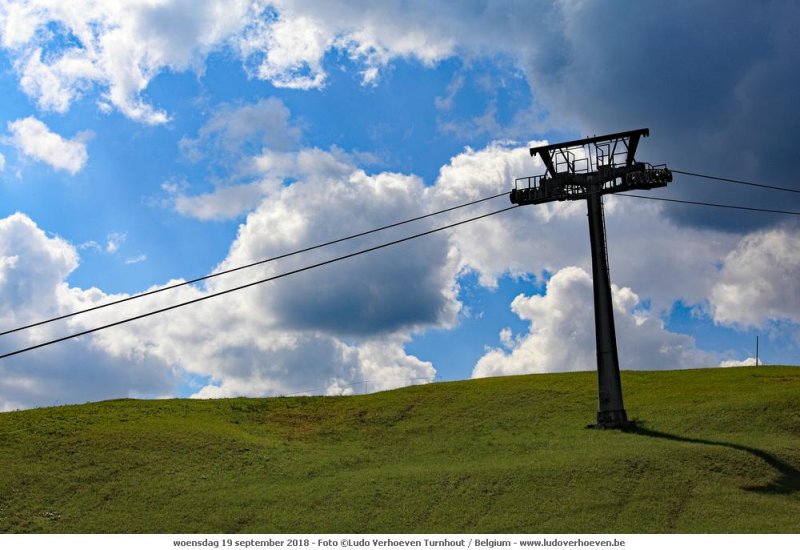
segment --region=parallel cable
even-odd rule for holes
[[[258,285],[307,271],[371,252],[459,226],[518,208],[519,204],[509,207],[494,211],[457,222],[388,242],[310,265],[256,281],[241,285],[176,304],[75,333],[0,355],[0,359],[6,358],[106,329],[144,318],[176,309]]]
[[[517,208],[519,204],[509,207],[426,231],[290,271],[183,302],[83,331],[10,352],[0,355],[2,359],[109,328],[203,301],[212,298],[303,272],[445,230]],[[213,278],[336,244],[452,211],[507,195],[508,191],[412,218],[379,227],[251,263],[123,298],[0,332],[0,336],[17,332],[159,293]],[[750,207],[622,193],[615,195],[635,198],[729,209],[800,216],[800,212]],[[672,169],[672,172],[698,177],[776,190],[799,193],[799,190]]]
[[[677,203],[698,205],[711,207],[733,209],[760,212],[781,214],[792,215],[796,215],[800,216],[800,212],[794,211],[788,211],[769,209],[731,205],[694,201],[683,200],[649,196],[624,193],[617,193],[614,195],[621,196]]]
[[[696,177],[744,185],[787,192],[800,193],[800,189],[796,189],[784,187],[769,185],[734,179],[708,175],[697,173],[672,169],[670,169],[671,172]]]
[[[504,196],[510,193],[505,192],[434,212],[379,227],[297,250],[244,265],[217,272],[160,288],[140,293],[80,310],[28,324],[0,332],[0,336],[10,334],[93,311],[185,286],[220,276],[322,248],[371,234],[417,221]]]

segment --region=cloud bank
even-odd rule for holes
[[[66,113],[77,101],[95,101],[102,112],[116,112],[147,125],[168,124],[171,114],[147,94],[151,83],[160,73],[193,71],[201,79],[208,57],[219,52],[239,59],[248,75],[284,89],[324,89],[337,57],[358,68],[364,86],[377,86],[392,63],[408,60],[429,67],[448,59],[502,59],[524,75],[534,99],[514,114],[534,137],[554,130],[593,134],[649,125],[656,137],[642,142],[641,157],[680,168],[783,184],[795,165],[793,143],[800,127],[796,102],[799,4],[731,2],[721,14],[717,3],[495,2],[486,5],[419,2],[273,2],[172,0],[158,3],[13,1],[0,5],[0,43],[8,53],[21,88],[43,111]],[[207,380],[197,395],[277,394],[312,389],[332,393],[353,391],[354,384],[369,378],[371,390],[390,387],[435,374],[434,366],[405,353],[404,346],[418,331],[455,326],[460,317],[459,279],[468,272],[489,288],[504,274],[534,274],[549,281],[545,296],[521,296],[514,301],[513,312],[531,325],[527,334],[504,333],[505,349],[489,350],[475,368],[475,376],[592,366],[592,322],[586,320],[588,247],[582,203],[520,209],[401,249],[341,264],[136,324],[3,362],[0,399],[3,408],[126,395],[170,395],[183,375]],[[247,215],[219,270],[509,189],[514,177],[541,170],[495,120],[489,104],[481,130],[498,139],[483,148],[466,148],[443,165],[432,187],[412,174],[364,172],[353,156],[332,146],[308,146],[285,105],[275,98],[223,105],[180,147],[188,162],[211,158],[218,177],[212,191],[194,196],[178,185],[166,184],[167,204],[183,215],[202,220],[225,220]],[[690,207],[668,207],[619,197],[605,200],[621,349],[632,362],[622,367],[719,364],[686,336],[666,331],[662,321],[676,301],[697,307],[725,326],[752,327],[775,321],[797,323],[797,228],[771,219],[714,213]],[[74,288],[65,281],[78,263],[77,249],[18,213],[0,222],[0,283],[8,300],[1,311],[7,327],[110,299],[102,290]],[[82,170],[89,156],[82,138],[65,139],[32,116],[8,123],[9,140],[24,156],[73,175]],[[240,275],[156,298],[3,340],[9,349],[208,293],[246,280]],[[668,190],[680,197],[786,208],[785,197],[677,181]],[[309,263],[379,242],[367,239],[304,258]],[[460,101],[457,77],[435,105],[445,111]],[[263,267],[260,278],[303,266],[297,259]]]
[[[170,395],[187,376],[204,381],[196,396],[275,395],[307,391],[336,394],[358,391],[366,380],[371,391],[430,380],[436,373],[435,366],[408,354],[403,347],[416,332],[457,325],[462,305],[458,298],[460,276],[473,271],[488,287],[503,273],[533,273],[548,283],[544,295],[519,296],[511,305],[515,315],[531,324],[528,333],[503,335],[506,348],[490,350],[476,365],[473,376],[592,368],[594,361],[587,232],[582,204],[553,204],[538,208],[520,209],[450,231],[202,303],[4,361],[3,408],[130,395]],[[728,294],[714,295],[710,289],[737,283],[740,271],[764,260],[759,255],[791,245],[793,232],[767,233],[756,239],[674,226],[652,203],[608,200],[607,217],[612,247],[629,253],[611,261],[619,339],[623,368],[668,368],[719,365],[719,358],[697,349],[691,337],[666,330],[660,316],[679,298],[692,305],[711,294],[707,307],[721,323],[748,323],[752,312],[728,306]],[[315,150],[313,163],[302,162],[298,151],[280,169],[298,177],[293,183],[269,190],[241,226],[219,271],[289,251],[505,190],[527,154],[527,147],[495,143],[482,150],[466,150],[444,165],[434,186],[426,187],[418,177],[387,172],[371,175],[331,155]],[[17,214],[0,222],[0,284],[8,300],[1,313],[4,328],[93,305],[115,297],[98,290],[72,287],[65,280],[78,263],[78,248],[56,237],[49,237],[26,216]],[[13,349],[59,335],[85,329],[267,277],[505,205],[504,199],[493,203],[360,240],[192,286],[78,317],[67,323],[4,339],[4,349]],[[617,230],[617,224],[650,227],[655,235],[684,236],[685,247],[664,247],[653,268],[652,241],[641,240],[640,231]],[[759,288],[761,300],[772,305],[759,311],[760,319],[785,316],[768,297],[783,281],[780,269]],[[264,178],[275,164],[265,163]],[[80,383],[91,374],[92,384]]]
[[[511,304],[512,312],[531,324],[528,333],[516,337],[506,334],[504,338],[508,350],[492,349],[479,360],[473,372],[473,377],[481,377],[533,373],[592,370],[596,367],[594,319],[591,277],[582,268],[566,267],[554,274],[548,283],[545,296],[518,296]],[[697,350],[692,337],[666,331],[663,322],[649,311],[640,309],[640,299],[630,288],[620,288],[614,285],[612,290],[621,369],[654,370],[713,366],[714,356]]]

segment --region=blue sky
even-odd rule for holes
[[[795,187],[794,160],[800,128],[797,3],[731,2],[723,15],[713,2],[368,2],[71,2],[64,6],[36,0],[0,2],[0,293],[3,330],[510,190],[515,177],[539,174],[544,168],[527,154],[528,145],[645,127],[652,132],[640,145],[639,159],[679,169]],[[333,394],[390,388],[427,380],[594,369],[594,334],[585,204],[567,203],[529,207],[202,304],[0,361],[0,410],[119,397],[277,395],[310,390]],[[698,368],[751,363],[758,334],[763,361],[798,364],[800,301],[798,227],[794,218],[608,197],[606,210],[621,366],[630,369]],[[469,209],[32,330],[2,337],[2,351],[16,349],[504,207],[506,198]],[[800,211],[795,194],[770,192],[678,176],[659,196]]]

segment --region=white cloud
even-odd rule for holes
[[[112,254],[116,253],[127,238],[127,234],[125,233],[111,232],[107,237],[105,250],[108,254]]]
[[[41,47],[22,55],[27,55],[27,59],[20,57],[17,63],[17,69],[20,73],[20,85],[25,93],[31,97],[36,98],[38,105],[43,109],[63,113],[67,111],[73,101],[85,91],[89,89],[91,81],[102,77],[101,71],[75,50],[65,52],[62,57],[49,63],[42,60],[43,54]]]
[[[0,172],[4,171],[5,167],[5,163],[6,163],[4,155],[0,154]]]
[[[756,357],[749,357],[743,360],[737,360],[735,359],[722,361],[719,365],[720,367],[725,368],[745,366],[756,366]],[[763,364],[763,362],[759,360],[759,364]]]
[[[775,150],[775,142],[791,143],[799,121],[793,91],[800,85],[797,57],[790,53],[800,49],[800,34],[791,30],[800,13],[797,2],[773,2],[767,7],[742,2],[727,10],[723,21],[713,3],[638,5],[623,10],[609,9],[601,2],[500,1],[476,8],[447,3],[304,0],[274,2],[274,16],[249,21],[242,36],[240,54],[257,66],[256,74],[276,84],[306,89],[325,85],[325,54],[335,50],[363,63],[364,84],[375,84],[383,67],[396,59],[413,59],[430,66],[454,55],[465,61],[501,58],[527,78],[534,100],[515,115],[528,132],[572,129],[594,134],[649,125],[659,141],[640,147],[651,160],[670,160],[680,167],[713,173],[736,173],[779,181],[792,175],[795,160],[789,149]],[[753,227],[767,222],[732,214],[671,206],[666,210],[678,220],[701,226],[724,226],[741,232],[746,223]],[[466,122],[443,124],[442,128],[469,135],[504,132],[491,101],[480,116]],[[717,199],[715,187],[685,186],[674,191],[681,197]],[[776,107],[766,114],[762,108],[764,96]],[[747,200],[737,189],[729,189],[727,197]],[[605,55],[597,56],[597,44],[603,42]],[[455,86],[439,102],[444,108]],[[780,197],[763,199],[777,206]],[[730,150],[743,151],[732,159]]]
[[[66,171],[73,175],[82,169],[88,160],[88,156],[85,143],[80,139],[68,140],[53,132],[41,121],[33,117],[28,117],[8,123],[8,128],[11,133],[10,140],[21,152],[34,159],[48,164],[55,169]]]
[[[281,101],[274,97],[254,103],[235,106],[223,105],[218,108],[194,138],[184,137],[180,143],[181,149],[190,160],[197,160],[207,155],[224,167],[227,173],[225,177],[214,179],[214,190],[200,194],[188,194],[188,182],[166,182],[161,186],[167,198],[154,199],[152,203],[173,208],[180,214],[202,220],[219,220],[234,219],[258,207],[263,198],[278,192],[287,180],[313,180],[320,185],[323,180],[332,183],[346,179],[356,171],[355,161],[365,155],[349,154],[334,146],[328,151],[312,148],[299,148],[301,132],[290,120],[290,112]]]
[[[366,391],[370,392],[431,381],[435,375],[432,365],[405,354],[400,342],[366,343],[359,346],[351,346],[333,338],[308,334],[291,336],[286,346],[260,351],[261,361],[241,371],[243,361],[223,363],[213,366],[221,383],[207,385],[194,395],[201,398],[246,395],[283,395],[306,394],[345,395]]]
[[[581,346],[567,346],[570,356],[558,357],[555,344],[564,333],[577,337],[577,327],[550,323],[548,356],[562,370],[594,366],[594,332],[591,311],[591,286],[585,271],[589,269],[588,240],[584,203],[560,203],[527,208],[471,224],[430,240],[419,240],[405,252],[389,251],[325,268],[253,290],[249,297],[232,297],[227,306],[265,324],[261,332],[278,331],[291,343],[301,334],[334,339],[307,344],[334,355],[336,364],[341,364],[348,348],[339,338],[356,339],[359,348],[383,338],[401,338],[429,326],[452,326],[461,307],[455,298],[458,273],[474,270],[483,284],[491,287],[501,274],[559,272],[550,284],[562,282],[571,289],[561,296],[583,296],[584,302],[563,301],[584,318]],[[418,178],[389,173],[367,176],[346,158],[315,149],[292,152],[265,151],[251,160],[254,176],[297,179],[290,186],[276,186],[264,192],[260,205],[249,214],[220,269],[238,266],[376,226],[507,190],[515,176],[538,171],[526,148],[506,143],[495,143],[480,151],[468,149],[442,168],[434,186],[426,188]],[[652,311],[641,309],[639,296],[624,288],[615,292],[622,302],[620,347],[625,353],[623,368],[675,368],[717,364],[715,358],[696,350],[691,337],[667,332],[658,316],[678,299],[695,304],[712,283],[718,261],[737,240],[714,232],[679,229],[659,215],[659,205],[625,200],[606,200],[614,279],[633,285],[653,302]],[[266,277],[422,229],[415,227],[262,268],[258,277]],[[511,353],[497,350],[490,355],[496,367],[480,367],[487,372],[511,372],[522,364],[516,359],[531,347],[539,349],[542,336],[513,335],[506,330],[502,340]],[[238,366],[223,374],[217,371],[218,381],[203,394],[242,391],[245,386],[287,388],[291,386],[272,374],[262,381],[250,370],[240,374]],[[508,205],[507,198],[443,217],[425,228]],[[208,284],[210,291],[253,280],[256,275],[240,275]],[[239,361],[247,364],[249,344],[237,346]],[[677,237],[685,243],[681,248],[668,246]],[[616,256],[613,250],[624,250],[627,254]],[[278,353],[277,362],[290,360]],[[206,351],[217,348],[205,341]],[[200,314],[208,319],[218,314]]]
[[[759,326],[771,320],[787,320],[800,324],[800,282],[797,275],[800,270],[800,236],[795,228],[786,227],[756,232],[746,236],[725,257],[718,279],[711,290],[709,298],[715,322],[747,327]]]
[[[102,247],[94,240],[90,240],[77,245],[77,250],[88,250],[101,251]]]
[[[0,368],[0,410],[126,396],[159,396],[172,394],[182,372],[211,378],[212,382],[197,392],[198,397],[242,395],[276,395],[303,392],[338,394],[366,390],[373,391],[428,381],[436,374],[431,364],[407,355],[402,349],[407,337],[392,328],[416,321],[393,311],[404,295],[393,295],[379,303],[371,303],[371,291],[379,294],[392,288],[391,274],[409,260],[401,259],[373,269],[369,289],[356,281],[345,301],[354,300],[353,309],[373,307],[369,317],[390,324],[380,338],[364,337],[340,338],[332,319],[316,323],[306,318],[284,319],[273,298],[276,292],[300,293],[306,281],[287,282],[295,288],[274,286],[217,298],[166,314],[4,360]],[[48,236],[22,213],[0,220],[0,290],[5,298],[0,308],[2,327],[11,327],[94,305],[124,295],[109,296],[99,290],[70,287],[64,280],[78,265],[77,249],[60,239]],[[185,300],[201,297],[207,292],[223,288],[221,283],[203,290],[190,286],[121,306],[76,317],[59,326],[50,325],[3,338],[3,349],[8,351]],[[253,246],[255,254],[282,244],[284,238],[242,230],[232,257],[238,258]],[[442,283],[430,278],[439,273],[438,267],[419,267],[422,255],[410,259],[412,270],[423,277],[417,286],[439,289]],[[330,307],[336,296],[323,294],[315,297],[320,310]],[[252,228],[263,214],[252,214],[249,220]],[[446,305],[452,296],[437,298]],[[423,316],[418,322],[438,322]],[[337,277],[341,288],[349,283]],[[320,282],[330,274],[319,273]],[[432,243],[434,250],[444,243]]]
[[[448,257],[449,249],[445,235],[434,235],[401,250],[382,251],[296,277],[277,286],[287,289],[277,292],[270,288],[254,291],[259,297],[260,306],[271,310],[288,328],[322,330],[348,334],[378,334],[430,324],[453,323],[458,307],[454,300],[455,266]],[[389,173],[370,176],[351,167],[350,173],[342,174],[340,164],[314,158],[315,176],[300,180],[266,197],[258,208],[249,215],[221,268],[241,265],[386,224],[386,220],[399,220],[420,215],[425,189],[419,178]],[[265,266],[264,275],[299,267],[430,227],[431,223],[421,222],[408,229],[403,228],[340,245],[332,249],[281,262],[278,266]],[[305,161],[299,157],[295,166],[303,166]]]
[[[334,49],[346,53],[350,59],[362,64],[362,84],[374,85],[379,78],[381,69],[394,57],[416,58],[429,66],[454,53],[455,45],[448,32],[442,32],[440,24],[453,31],[450,18],[461,12],[445,5],[433,7],[424,3],[409,5],[342,2],[292,2],[276,1],[276,17],[251,21],[235,42],[255,77],[272,81],[275,86],[308,90],[324,86],[327,76],[323,63],[325,54]],[[397,20],[403,20],[403,25],[397,26]]]
[[[239,46],[244,57],[249,59],[258,58],[256,72],[258,78],[271,81],[274,86],[306,90],[321,87],[325,81],[325,73],[322,67],[322,61],[325,53],[333,43],[333,33],[323,25],[321,21],[310,17],[300,16],[293,17],[279,16],[278,19],[267,24],[259,22],[249,28],[239,42]]]
[[[180,142],[181,150],[192,160],[198,160],[207,154],[218,155],[222,152],[238,157],[247,151],[247,145],[255,149],[255,153],[260,153],[262,148],[275,151],[288,151],[296,148],[302,135],[300,130],[290,122],[290,113],[282,101],[274,97],[270,97],[251,104],[237,105],[223,104],[217,108],[207,123],[202,126],[195,138],[184,137]]]
[[[548,283],[545,296],[518,296],[512,303],[512,311],[522,319],[530,322],[530,331],[513,342],[506,333],[503,343],[511,347],[510,351],[492,349],[477,362],[472,377],[480,377],[530,373],[588,370],[596,369],[595,336],[591,277],[578,267],[566,267],[555,273]],[[663,322],[651,313],[638,308],[641,299],[631,289],[612,286],[620,361],[620,368],[648,370],[688,368],[715,365],[713,355],[697,351],[693,338],[665,330]]]
[[[57,346],[4,359],[0,365],[0,410],[79,402],[115,397],[160,396],[173,392],[176,381],[171,369],[152,357],[146,362],[116,359],[84,339],[66,342]],[[106,296],[96,289],[82,290],[68,287],[64,279],[78,266],[78,255],[74,247],[58,237],[49,237],[26,216],[18,213],[0,220],[0,291],[4,298],[0,307],[0,324],[6,329],[72,311],[82,303],[95,303]],[[0,342],[4,353],[61,336],[70,330],[62,324],[41,326],[21,333],[4,336]]]
[[[44,403],[55,394],[53,366],[69,354],[87,359],[87,368],[134,368],[155,378],[149,387],[136,377],[127,380],[128,392],[168,393],[176,373],[186,372],[212,380],[197,396],[274,395],[316,390],[334,394],[356,391],[365,379],[371,392],[434,376],[434,366],[409,355],[402,348],[414,332],[456,324],[461,306],[457,299],[459,273],[473,269],[487,285],[506,272],[541,274],[545,267],[553,273],[545,296],[519,297],[512,303],[515,313],[532,324],[527,334],[502,333],[504,349],[492,350],[476,365],[474,376],[594,368],[594,335],[585,214],[581,204],[555,204],[522,209],[410,243],[333,265],[99,333],[61,349],[29,357],[43,363],[38,374],[19,375],[20,370],[7,370],[8,378],[45,391],[12,398],[12,387],[3,398],[6,403]],[[506,190],[513,176],[526,172],[531,161],[524,147],[494,143],[482,151],[467,150],[443,167],[434,187],[426,187],[418,177],[391,173],[368,175],[339,153],[313,150],[290,152],[265,151],[251,160],[254,177],[293,178],[294,183],[268,188],[241,227],[220,270],[245,264],[441,208]],[[708,231],[689,235],[680,251],[663,246],[663,258],[655,259],[651,249],[671,238],[686,236],[661,218],[655,205],[610,200],[607,211],[612,255],[612,278],[666,304],[704,291],[690,288],[736,244]],[[76,249],[59,240],[49,239],[26,217],[18,215],[15,226],[26,235],[41,235],[31,243],[17,235],[7,237],[24,247],[3,253],[2,276],[4,296],[36,282],[39,286],[13,299],[5,313],[8,326],[50,314],[82,308],[107,298],[104,292],[70,287],[63,281],[77,263]],[[85,329],[287,271],[508,204],[500,199],[492,203],[324,250],[208,281],[204,288],[186,287],[73,319],[68,324],[70,331]],[[718,359],[697,350],[691,337],[666,331],[656,305],[644,309],[641,298],[629,288],[614,288],[622,368],[677,368],[718,364]],[[91,398],[123,392],[122,381],[107,382],[102,374]],[[28,260],[43,251],[61,250],[61,259]],[[59,379],[65,389],[60,398],[72,400],[73,386]],[[617,223],[635,225],[640,231],[619,231]],[[654,229],[650,238],[640,237],[642,226]],[[620,258],[614,256],[615,247],[628,253]]]
[[[529,207],[402,245],[218,298],[93,335],[62,353],[93,353],[94,361],[104,357],[112,364],[157,369],[156,386],[130,382],[137,391],[168,391],[174,373],[188,373],[212,380],[196,395],[275,395],[321,389],[332,394],[354,391],[365,379],[371,392],[434,376],[436,367],[408,355],[402,347],[414,333],[433,327],[447,328],[456,324],[462,306],[457,299],[459,274],[472,269],[488,287],[503,273],[553,273],[545,296],[519,297],[512,303],[515,313],[532,324],[527,334],[502,333],[504,349],[492,350],[476,366],[474,376],[594,368],[594,335],[586,221],[582,203]],[[496,142],[483,150],[467,150],[443,167],[434,186],[427,188],[419,177],[386,172],[368,175],[340,152],[305,149],[285,152],[265,151],[249,160],[254,177],[295,180],[266,189],[256,208],[249,213],[219,270],[245,264],[509,189],[513,176],[529,172],[531,161],[524,147]],[[713,232],[677,228],[659,215],[659,206],[620,199],[606,202],[613,280],[622,285],[614,290],[622,368],[681,368],[719,364],[719,360],[696,349],[693,338],[667,331],[658,314],[680,297],[690,304],[715,282],[718,263],[739,241]],[[187,287],[79,317],[69,322],[71,331],[85,329],[305,266],[508,204],[507,198],[359,240],[208,281],[204,287]],[[63,281],[77,263],[75,248],[60,242],[68,261],[59,269],[52,260],[27,263],[43,268],[43,287],[27,293],[13,314],[42,318],[54,307],[59,311],[75,310],[107,298],[103,291],[71,288]],[[53,239],[7,253],[1,269],[6,293],[21,284],[14,267],[27,255],[56,248]],[[59,378],[42,370],[44,386]],[[10,389],[6,401],[20,402]],[[60,352],[53,350],[47,360],[56,361]],[[42,232],[27,220],[30,233]],[[36,384],[36,376],[27,376],[24,383]],[[40,403],[32,393],[25,403]],[[666,246],[679,238],[683,247]],[[99,385],[91,391],[104,396]]]
[[[317,389],[335,394],[357,390],[363,380],[371,391],[428,380],[436,374],[432,365],[405,354],[403,347],[411,332],[430,326],[448,326],[454,324],[460,305],[456,299],[457,264],[444,234],[417,241],[414,245],[357,258],[199,304],[155,318],[147,323],[133,323],[94,336],[92,345],[119,359],[143,361],[148,357],[212,380],[197,396],[285,394]],[[327,152],[306,150],[295,153],[261,155],[261,161],[277,169],[273,160],[285,154],[280,170],[299,179],[290,185],[273,188],[247,218],[220,269],[235,267],[382,224],[388,219],[401,219],[418,215],[425,204],[426,189],[419,178],[389,173],[370,176]],[[430,227],[427,221],[416,225],[311,254],[208,281],[205,289],[186,288],[138,301],[116,312],[98,311],[74,320],[76,330],[112,321],[122,315],[135,314],[280,273]]]
[[[143,262],[147,260],[147,255],[145,254],[141,254],[136,256],[127,258],[125,261],[126,266],[127,265],[132,265],[137,264]]]
[[[22,89],[46,109],[63,112],[80,96],[99,93],[101,109],[116,109],[134,119],[154,125],[168,121],[168,112],[146,102],[146,89],[154,77],[163,72],[193,70],[201,74],[208,54],[228,48],[241,58],[251,77],[269,80],[275,86],[303,89],[324,87],[333,52],[357,62],[365,85],[375,85],[384,67],[396,59],[412,59],[429,66],[456,55],[468,64],[477,59],[501,60],[527,78],[534,100],[515,113],[516,127],[541,134],[551,129],[598,133],[648,125],[659,142],[645,146],[653,160],[669,159],[685,168],[778,181],[792,175],[795,160],[790,150],[776,150],[774,143],[791,143],[799,120],[793,92],[798,87],[797,52],[800,35],[790,27],[800,14],[797,2],[739,3],[727,10],[722,20],[713,3],[638,5],[623,10],[607,8],[602,2],[497,1],[478,7],[422,1],[387,2],[307,0],[261,2],[210,0],[165,0],[158,3],[27,0],[0,7],[0,40],[9,53]],[[671,206],[668,210],[676,219],[702,226],[725,224],[739,231],[765,222],[721,212],[711,216],[699,210]],[[490,102],[481,116],[463,123],[446,123],[441,127],[464,133],[505,132]],[[685,187],[676,191],[680,196],[710,199],[715,188]],[[439,102],[440,107],[449,106],[456,80]],[[605,55],[597,56],[597,44],[603,42]],[[764,112],[764,96],[774,108]],[[743,150],[732,158],[730,150]],[[731,188],[729,197],[740,193]]]
[[[448,84],[446,88],[446,94],[443,96],[438,96],[434,99],[434,103],[437,109],[445,111],[452,109],[454,100],[459,91],[463,88],[465,80],[464,75],[460,73],[457,73]]]
[[[78,255],[68,243],[58,238],[47,238],[41,230],[28,218],[22,214],[16,213],[0,221],[0,257],[4,258],[2,266],[2,294],[5,298],[0,306],[0,315],[5,325],[13,325],[17,320],[26,321],[30,309],[36,309],[45,315],[57,312],[55,296],[58,288],[63,280],[78,264]]]
[[[428,326],[451,327],[461,307],[456,298],[458,273],[475,269],[483,282],[490,287],[501,274],[555,271],[542,312],[569,309],[573,324],[530,313],[536,298],[514,302],[520,315],[533,318],[537,334],[514,335],[505,330],[503,341],[509,352],[496,350],[485,357],[476,373],[508,373],[531,366],[518,358],[528,353],[540,353],[545,339],[545,358],[555,371],[595,367],[591,284],[584,270],[570,266],[576,262],[588,269],[588,238],[583,203],[545,205],[498,216],[417,242],[407,249],[355,259],[230,296],[224,314],[214,309],[195,312],[195,318],[216,319],[229,328],[224,339],[206,333],[201,340],[170,338],[171,352],[154,342],[149,345],[166,361],[180,360],[216,380],[199,395],[230,395],[248,391],[291,392],[323,387],[336,394],[363,377],[377,378],[389,387],[391,364],[400,364],[395,384],[410,371],[425,373],[428,368],[401,351],[403,338]],[[386,173],[368,176],[343,157],[316,149],[291,152],[265,151],[251,160],[255,176],[296,179],[290,186],[277,186],[264,193],[259,206],[249,214],[220,269],[238,266],[372,227],[507,190],[514,176],[530,172],[532,163],[526,148],[498,142],[481,151],[467,150],[443,167],[434,187],[426,188],[417,177]],[[642,309],[639,297],[627,288],[615,290],[622,318],[618,321],[623,368],[683,368],[717,364],[717,358],[697,350],[691,337],[666,331],[657,311],[670,307],[675,299],[702,296],[696,288],[735,241],[710,231],[679,230],[660,216],[658,205],[608,200],[608,222],[616,247],[633,253],[631,260],[613,263],[622,280],[638,282],[654,304],[652,311]],[[258,274],[240,274],[208,283],[208,290],[218,290],[293,269],[449,221],[507,205],[505,198],[479,207],[452,214],[434,222],[263,267]],[[379,372],[368,376],[365,348],[394,350]],[[313,352],[321,370],[300,375],[290,349]],[[679,251],[665,245],[677,236],[687,242]],[[172,321],[159,335],[170,334],[180,323]],[[563,346],[565,335],[581,345]]]
[[[335,49],[361,64],[362,83],[372,86],[378,81],[381,69],[394,58],[415,58],[429,66],[454,54],[458,49],[489,54],[518,50],[521,44],[530,44],[530,34],[520,27],[509,28],[505,7],[473,13],[455,6],[420,3],[294,2],[202,1],[172,0],[155,4],[129,1],[111,3],[88,0],[54,4],[46,0],[28,0],[0,9],[0,35],[4,47],[10,51],[23,89],[45,109],[63,112],[78,98],[96,88],[102,94],[101,108],[119,110],[127,116],[151,125],[166,122],[169,114],[146,103],[141,97],[154,76],[163,71],[202,70],[206,55],[231,45],[243,60],[251,76],[270,81],[274,86],[307,90],[322,87],[326,83],[325,55]]]
[[[711,230],[703,230],[677,226],[663,215],[661,203],[627,198],[604,197],[609,255],[612,281],[633,288],[652,301],[655,312],[668,310],[677,299],[691,305],[706,300],[718,273],[717,264],[739,239],[735,235]],[[591,272],[585,200],[528,206],[459,228],[450,238],[460,253],[461,268],[476,271],[482,285],[494,286],[498,277],[506,273],[543,275],[568,266],[577,266]],[[526,147],[505,143],[494,143],[479,151],[469,149],[453,158],[443,167],[431,193],[437,206],[448,206],[510,190],[516,177],[543,173],[540,160],[531,158]],[[486,208],[499,208],[510,204],[506,198],[493,201]]]
[[[174,195],[174,207],[177,212],[183,215],[201,220],[220,220],[233,219],[257,207],[261,199],[269,189],[260,183],[237,185],[230,187],[222,187],[210,193],[190,196],[182,194]]]
[[[192,195],[187,193],[189,186],[187,182],[167,182],[161,185],[168,198],[154,201],[158,204],[174,208],[180,214],[202,220],[222,220],[235,218],[256,208],[263,197],[280,187],[285,177],[302,175],[300,165],[311,150],[297,151],[302,132],[291,123],[289,111],[279,99],[271,97],[252,104],[234,105],[224,104],[217,108],[207,123],[202,126],[195,137],[184,136],[179,144],[184,155],[193,162],[209,156],[212,163],[222,166],[228,175],[223,178],[214,178],[214,189],[209,192]]]
[[[37,101],[41,108],[63,112],[81,95],[96,87],[102,93],[101,108],[116,108],[130,118],[149,124],[159,124],[168,121],[167,113],[146,103],[141,96],[154,76],[165,70],[183,71],[189,69],[201,71],[206,55],[224,46],[228,38],[244,29],[252,4],[246,0],[224,1],[213,0],[199,1],[176,0],[169,2],[145,3],[133,1],[101,2],[90,0],[54,3],[44,0],[31,0],[0,8],[0,34],[4,46],[9,50],[23,90]],[[45,54],[43,49],[59,42],[63,45],[53,53]]]
[[[456,6],[421,3],[289,2],[261,2],[209,0],[200,1],[172,0],[155,4],[129,1],[111,3],[88,0],[54,4],[46,0],[28,0],[0,9],[0,35],[4,47],[9,50],[23,90],[37,101],[41,108],[63,112],[79,97],[96,89],[101,94],[100,107],[105,110],[113,108],[134,119],[151,125],[167,122],[169,114],[149,104],[141,97],[152,79],[163,70],[201,72],[207,55],[231,45],[253,77],[270,81],[274,86],[307,90],[322,87],[326,83],[325,55],[336,49],[361,65],[362,83],[373,86],[379,79],[381,69],[394,58],[415,58],[429,66],[454,54],[458,49],[491,54],[520,48],[514,37],[529,39],[529,34],[519,27],[509,30],[504,8],[472,14]]]

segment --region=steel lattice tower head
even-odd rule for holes
[[[665,165],[656,166],[635,161],[634,156],[641,137],[649,137],[649,130],[645,128],[533,148],[529,149],[532,156],[540,155],[547,171],[539,176],[518,178],[510,195],[511,202],[518,205],[537,204],[554,201],[587,199],[592,261],[599,400],[597,418],[597,428],[625,428],[628,424],[622,396],[613,312],[602,200],[603,194],[639,189],[649,189],[666,186],[672,179],[672,175]]]

